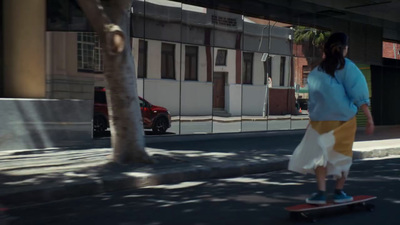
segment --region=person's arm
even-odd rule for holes
[[[370,99],[368,86],[364,75],[363,74],[355,64],[349,60],[346,61],[345,73],[343,73],[341,79],[343,83],[343,85],[350,100],[359,108],[364,104],[370,105]]]
[[[373,118],[371,114],[367,104],[363,104],[361,107],[361,110],[362,108],[364,114],[367,118],[367,123],[365,132],[367,133],[365,134],[373,134],[374,130],[374,125]]]

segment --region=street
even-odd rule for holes
[[[285,171],[274,172],[233,178],[209,180],[199,180],[177,184],[153,186],[140,189],[117,192],[66,200],[44,204],[32,205],[9,209],[8,214],[14,218],[12,224],[105,224],[138,225],[184,224],[189,225],[256,224],[296,224],[288,218],[289,214],[282,208],[292,205],[302,203],[306,197],[315,190],[314,177],[310,175],[304,176]],[[319,219],[320,224],[339,224],[390,225],[399,224],[400,218],[398,212],[400,207],[400,157],[380,159],[375,158],[354,162],[345,191],[352,195],[375,195],[379,198],[373,202],[377,208],[373,213],[362,209],[351,212],[345,207],[340,209],[327,211]],[[328,189],[332,191],[333,181],[328,181]],[[297,224],[308,224],[308,222],[298,222]]]

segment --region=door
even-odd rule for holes
[[[213,108],[225,109],[225,73],[214,73],[213,88]]]
[[[395,125],[400,124],[400,106],[398,103],[398,99],[400,98],[400,68],[385,66],[371,66],[372,100],[371,98],[372,112],[374,119],[376,125]]]

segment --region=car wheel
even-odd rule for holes
[[[154,124],[152,129],[154,133],[158,134],[162,134],[165,133],[168,128],[168,121],[167,119],[163,117],[158,117],[160,118],[157,118]]]
[[[108,126],[107,127],[107,122],[105,118],[102,116],[97,115],[99,116],[94,116],[93,121],[93,132],[97,134],[100,134],[105,132]]]

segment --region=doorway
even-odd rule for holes
[[[214,72],[213,87],[213,109],[224,110],[225,108],[225,85],[226,79],[225,80],[226,74],[227,73],[217,72],[215,74]]]
[[[377,125],[396,125],[400,124],[400,106],[397,101],[400,97],[400,89],[398,88],[400,85],[400,67],[394,63],[394,65],[385,66],[371,66],[372,100],[371,98],[372,112],[376,126]],[[395,62],[393,59],[391,62]]]

